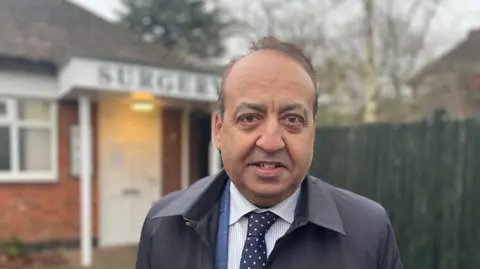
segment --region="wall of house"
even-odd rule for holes
[[[417,112],[418,116],[423,118],[432,116],[436,110],[444,110],[450,117],[455,118],[476,117],[480,116],[480,92],[477,88],[480,83],[480,72],[473,72],[473,64],[471,70],[467,72],[460,70],[430,75],[425,78],[422,85],[418,89],[415,101],[417,102]],[[480,69],[480,65],[476,68]]]
[[[59,90],[56,78],[52,76],[43,74],[39,74],[30,72],[14,71],[5,71],[3,69],[0,73],[0,94],[11,96],[34,97],[54,98],[59,94]]]
[[[59,145],[58,149],[59,175],[58,182],[54,183],[28,184],[6,184],[0,183],[0,239],[14,235],[18,236],[27,243],[68,244],[77,244],[80,232],[80,218],[79,179],[70,176],[69,133],[70,124],[78,124],[78,106],[76,102],[61,101],[58,108],[58,129]],[[98,202],[97,166],[93,165],[93,173],[93,233],[94,237],[98,235]],[[95,134],[97,134],[97,108],[95,103],[92,107],[92,122]],[[93,153],[97,152],[97,146],[94,142]],[[97,157],[95,153],[93,163],[97,164]],[[95,135],[93,141],[97,140]]]
[[[78,246],[80,235],[80,196],[79,179],[70,175],[69,129],[72,124],[78,124],[78,103],[73,101],[61,101],[58,105],[58,155],[59,173],[58,182],[33,184],[29,183],[15,184],[0,183],[0,241],[12,235],[18,236],[24,241],[30,244],[46,246]],[[101,230],[100,203],[100,174],[102,170],[101,164],[108,160],[107,155],[101,157],[102,152],[107,152],[105,146],[110,142],[115,141],[120,142],[125,138],[134,137],[143,141],[150,141],[152,137],[157,137],[158,141],[150,145],[158,150],[159,157],[155,158],[160,179],[157,192],[160,197],[181,188],[181,179],[182,175],[181,166],[182,155],[181,146],[183,108],[175,107],[163,107],[158,109],[155,116],[150,116],[141,121],[133,121],[135,113],[129,111],[128,103],[122,98],[114,102],[110,96],[106,101],[92,104],[93,149],[94,158],[93,162],[93,214],[92,225],[94,238],[100,240],[103,234]],[[140,226],[145,214],[139,211],[138,216],[131,217],[139,220]],[[149,126],[148,130],[140,126]],[[138,132],[139,128],[146,132]],[[116,117],[115,124],[111,121]],[[140,133],[146,136],[139,137]],[[113,211],[108,212],[104,210],[108,215]],[[122,210],[119,205],[117,209]]]

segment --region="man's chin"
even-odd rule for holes
[[[249,186],[250,192],[257,198],[263,200],[272,200],[283,199],[288,189],[288,186],[286,186],[277,181],[271,180],[259,180],[259,182],[253,186]]]

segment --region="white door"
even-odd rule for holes
[[[153,111],[149,113],[141,113],[130,110],[128,98],[108,98],[99,102],[99,122],[100,202],[100,245],[105,246],[111,245],[134,244],[138,243],[143,222],[148,211],[152,205],[161,196],[161,150],[160,146],[161,136],[161,119],[159,111]]]
[[[145,217],[152,204],[158,199],[159,194],[158,163],[155,163],[157,151],[148,144],[124,142],[125,143],[111,143],[107,150],[108,159],[104,165],[104,169],[108,170],[108,174],[103,180],[103,184],[102,198],[104,202],[103,223],[102,241],[103,245],[111,245],[134,244],[138,242],[142,225]]]

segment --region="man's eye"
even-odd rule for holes
[[[249,114],[248,115],[244,115],[239,118],[239,121],[245,123],[250,123],[254,122],[259,119],[259,117],[255,115]]]
[[[289,115],[286,117],[286,121],[290,124],[300,124],[304,122],[304,120],[301,116],[297,115]]]

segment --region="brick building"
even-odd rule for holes
[[[451,118],[457,118],[476,117],[480,116],[480,29],[476,29],[471,31],[467,37],[452,48],[439,58],[431,62],[423,69],[411,80],[410,84],[415,90],[415,100],[419,115],[424,116],[431,116],[435,110],[445,110]]]
[[[63,0],[1,0],[0,5],[0,210],[0,240],[15,234],[29,244],[39,246],[82,246],[83,261],[87,265],[91,259],[91,246],[106,246],[137,243],[145,214],[153,202],[169,192],[187,187],[193,180],[219,170],[220,159],[211,143],[211,113],[217,93],[218,70],[190,60],[183,56],[149,43],[143,42],[127,30],[103,20],[77,6]]]

